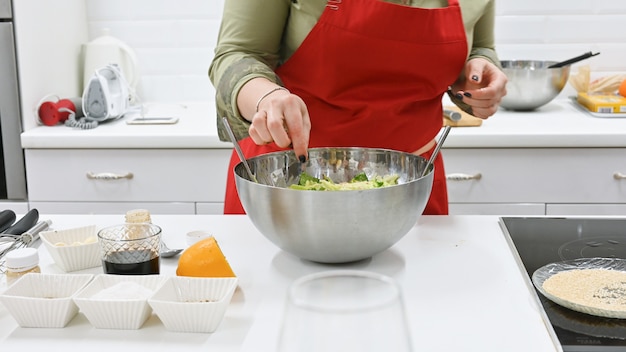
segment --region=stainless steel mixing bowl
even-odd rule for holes
[[[500,62],[508,79],[506,96],[501,101],[500,106],[509,110],[524,111],[528,111],[536,109],[550,102],[562,91],[568,80],[570,72],[570,66],[558,68],[549,68],[547,67],[557,62],[555,61],[512,60],[505,60]]]
[[[395,174],[399,175],[399,185],[367,190],[335,191],[313,191],[288,189],[288,185],[297,182],[302,169],[293,151],[271,153],[248,159],[250,166],[259,183],[251,182],[242,162],[234,168],[237,189],[244,209],[255,226],[263,235],[280,248],[303,259],[325,263],[342,263],[366,259],[389,248],[403,237],[414,226],[424,210],[431,191],[433,179],[432,169],[422,178],[422,172],[427,164],[427,160],[414,154],[382,149],[352,148],[309,148],[309,158],[304,171],[315,177],[328,176],[335,182],[348,181],[363,170],[368,176]]]

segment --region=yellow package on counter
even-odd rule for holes
[[[626,113],[626,97],[616,94],[590,94],[582,92],[579,92],[577,96],[577,102],[588,109],[589,111],[599,113]]]

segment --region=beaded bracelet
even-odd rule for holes
[[[259,106],[263,99],[264,99],[271,94],[279,90],[283,90],[289,93],[290,93],[288,89],[284,87],[276,87],[263,95],[259,98],[256,104],[256,112],[260,111],[259,110]]]

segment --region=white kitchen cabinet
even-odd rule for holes
[[[12,202],[14,201],[3,201],[1,202],[0,203],[0,211],[5,210],[11,210],[17,214],[25,214],[29,211],[29,206],[27,202],[18,201]]]
[[[626,179],[622,177],[626,172],[626,148],[487,148],[447,149],[443,148],[442,152],[444,156],[448,185],[451,214],[502,214],[511,212],[517,215],[536,215],[544,207],[544,214],[555,215],[577,214],[594,215],[624,215],[626,204]]]
[[[515,216],[545,215],[546,211],[546,205],[541,203],[472,203],[455,203],[453,202],[449,204],[449,213],[457,215],[492,215]]]
[[[191,214],[222,214],[227,167],[232,149],[26,149],[26,161],[30,208],[34,207],[45,213],[116,214],[134,208],[148,208],[154,213]],[[626,149],[620,148],[443,148],[446,169],[451,214],[507,215],[626,215],[626,180],[619,176],[626,173]]]
[[[218,202],[214,202],[208,203],[202,202],[196,203],[196,206],[195,213],[198,214],[208,215],[213,214],[223,214],[224,212],[224,203],[225,202],[222,201]],[[225,189],[225,184],[224,187]]]
[[[196,214],[196,205],[201,202],[203,213],[210,213],[222,209],[228,162],[231,154],[231,149],[26,149],[25,153],[30,206],[46,213],[119,213],[132,208],[146,208],[155,213]]]
[[[575,216],[580,215],[606,215],[608,216],[613,215],[626,216],[626,204],[548,204],[546,208],[546,215],[557,216],[564,216],[571,215]]]
[[[192,202],[154,202],[150,203],[140,202],[98,202],[94,201],[90,202],[49,202],[51,201],[41,202],[34,201],[30,203],[30,207],[38,209],[40,213],[45,214],[125,214],[128,210],[135,209],[148,209],[153,214],[195,214],[195,204]],[[119,221],[124,221],[122,216]]]

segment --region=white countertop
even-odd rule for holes
[[[392,248],[368,260],[346,265],[323,265],[300,260],[280,250],[259,234],[246,215],[154,215],[152,220],[163,228],[164,240],[172,248],[185,246],[184,233],[193,230],[208,230],[215,236],[239,279],[239,286],[220,326],[214,334],[168,333],[154,314],[139,330],[109,330],[93,328],[81,312],[63,329],[20,328],[0,303],[0,343],[3,351],[41,350],[46,351],[221,351],[272,351],[276,342],[287,287],[295,279],[307,274],[324,270],[353,269],[382,273],[398,280],[402,288],[415,351],[521,351],[562,351],[555,342],[552,328],[544,324],[544,313],[520,268],[501,230],[496,216],[423,216],[412,230]],[[103,215],[42,215],[41,219],[52,219],[52,228],[63,229],[94,224],[99,227],[119,223],[121,216]],[[39,248],[42,272],[61,273],[43,246]],[[175,275],[176,259],[162,259],[161,275]],[[100,274],[103,270],[99,267],[78,272]]]
[[[445,143],[444,148],[531,148],[554,147],[626,147],[626,117],[597,117],[581,109],[568,99],[555,100],[533,112],[516,112],[501,110],[478,127],[459,127],[452,130]],[[125,119],[104,123],[92,130],[79,130],[60,125],[51,127],[47,126],[40,126],[24,132],[21,137],[23,148],[207,148],[231,148],[231,144],[219,141],[217,134],[215,110],[213,103],[195,103],[165,104],[154,103],[146,105],[150,116],[179,116],[180,121],[174,125],[127,125]]]
[[[215,111],[213,104],[193,103],[168,104],[160,103],[149,103],[144,105],[146,110],[145,116],[155,117],[172,116],[180,117],[176,124],[166,125],[128,125],[126,121],[128,117],[102,123],[96,128],[83,130],[67,127],[61,124],[54,126],[39,126],[22,133],[21,137],[22,147],[26,149],[31,148],[38,149],[57,148],[66,149],[83,148],[87,149],[146,148],[150,149],[207,148],[232,148],[232,144],[218,141]]]

